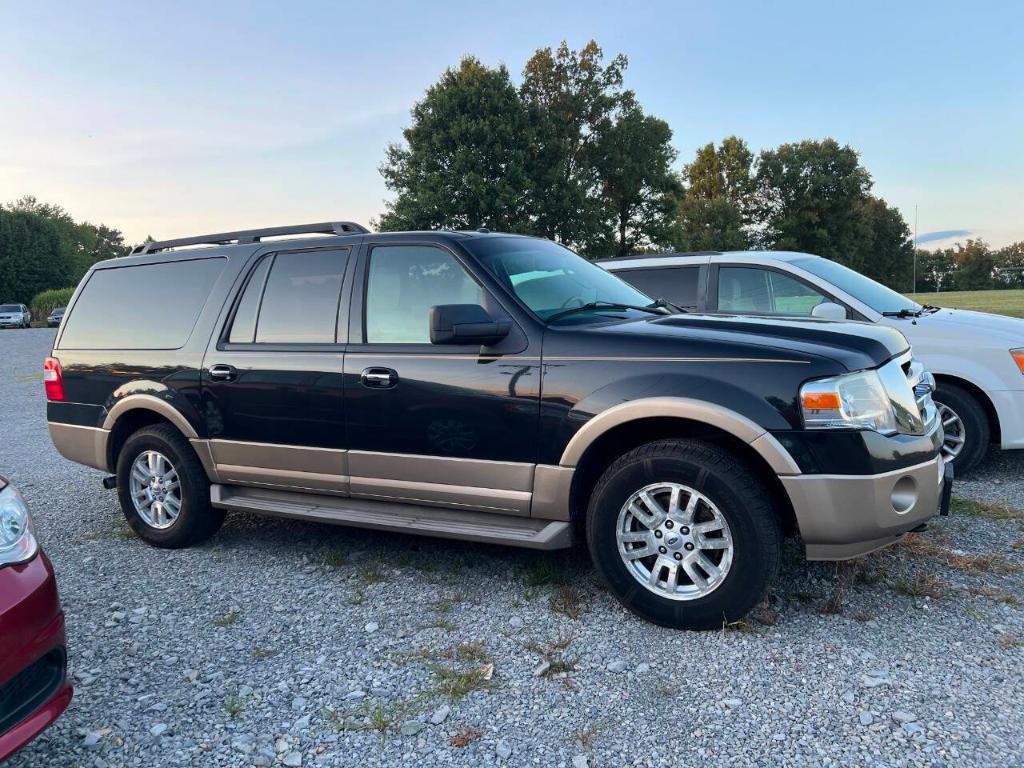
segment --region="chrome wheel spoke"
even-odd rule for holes
[[[683,561],[682,565],[685,573],[699,590],[706,590],[708,586],[707,578],[695,567],[692,557]]]
[[[158,451],[148,450],[140,454],[133,463],[129,478],[129,490],[136,512],[145,524],[156,529],[165,529],[171,526],[177,518],[182,506],[181,487],[180,479],[169,459]]]

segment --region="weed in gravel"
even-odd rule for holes
[[[948,583],[942,579],[932,574],[919,573],[912,576],[899,577],[892,582],[892,588],[899,593],[916,598],[929,598],[937,600],[943,597],[948,589]]]
[[[449,736],[449,741],[452,746],[456,748],[464,748],[481,737],[481,732],[470,726],[463,725],[455,733]]]
[[[1024,519],[1024,512],[1014,508],[1004,503],[988,503],[962,497],[954,496],[951,501],[951,513],[956,514],[982,518],[990,520],[1017,520]]]
[[[398,715],[380,704],[371,707],[368,703],[364,703],[359,708],[340,712],[332,707],[325,708],[325,720],[338,731],[375,731],[383,738],[387,730],[397,719]]]
[[[361,587],[349,593],[345,598],[346,605],[354,606],[358,606],[364,603],[366,599],[366,594],[364,589]]]
[[[274,649],[257,648],[252,651],[252,655],[254,659],[259,659],[270,658],[277,655],[280,652]]]
[[[1008,592],[986,585],[980,586],[972,586],[968,588],[968,592],[973,595],[987,598],[994,601],[1013,607],[1022,607],[1022,602],[1015,594]]]
[[[339,549],[329,549],[323,554],[322,565],[329,568],[337,568],[345,565],[348,561],[347,553]]]
[[[462,670],[451,666],[433,665],[428,666],[430,670],[435,676],[438,682],[433,692],[458,700],[475,691],[488,689],[491,685],[491,677],[493,673],[493,664],[487,664],[480,667],[467,670]]]
[[[1020,539],[1011,545],[1011,549],[1014,551],[1019,551],[1024,549],[1024,539]]]
[[[464,642],[456,646],[453,650],[453,656],[458,659],[466,661],[485,661],[488,659],[486,650],[482,644],[478,642]]]
[[[760,635],[761,631],[751,622],[747,619],[741,619],[733,622],[723,622],[722,627],[722,634],[732,633],[736,633],[752,635]]]
[[[576,735],[579,742],[584,748],[591,748],[595,739],[600,731],[596,724],[591,724],[586,728],[578,731]]]
[[[438,619],[418,625],[419,630],[439,629],[448,633],[451,633],[457,631],[458,627],[454,622],[444,618],[436,618]]]
[[[797,589],[788,593],[787,597],[793,601],[805,605],[813,603],[818,599],[818,595],[811,591],[803,589]]]
[[[109,528],[100,531],[90,532],[78,537],[78,541],[95,541],[121,538],[128,539],[138,537],[133,529],[119,525],[114,525]]]
[[[944,545],[945,537],[940,537],[940,543],[930,540],[921,534],[909,534],[895,545],[895,553],[918,559],[934,560],[950,568],[973,575],[985,573],[994,573],[1009,574],[1019,572],[1019,568],[1008,561],[1004,556],[994,553],[968,554],[955,551]]]
[[[235,718],[241,713],[245,706],[247,701],[247,697],[234,695],[229,695],[225,700],[225,710],[230,718]]]
[[[524,576],[524,582],[527,587],[534,588],[552,583],[556,578],[557,572],[553,560],[550,556],[538,555],[531,560],[526,569]]]
[[[543,664],[547,664],[540,676],[551,677],[575,671],[578,656],[565,653],[575,639],[574,635],[570,633],[561,633],[554,638],[543,642],[532,639],[522,643],[523,648],[541,657]]]
[[[549,604],[552,610],[574,620],[580,619],[588,610],[588,594],[581,589],[571,585],[564,585],[559,587],[549,599]]]
[[[383,581],[385,576],[378,564],[374,563],[370,563],[363,566],[358,575],[360,582],[364,585],[371,585],[379,583]]]
[[[1014,633],[1008,633],[1001,636],[999,640],[1000,647],[1004,650],[1009,650],[1017,648],[1024,647],[1024,637]]]
[[[241,615],[240,611],[236,610],[232,610],[226,614],[211,621],[211,624],[222,627],[225,626],[229,626],[235,624],[239,619]]]
[[[676,696],[678,692],[678,687],[670,683],[666,683],[658,686],[658,692],[663,696],[671,698]]]

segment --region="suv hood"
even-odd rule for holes
[[[631,336],[651,340],[689,339],[729,348],[734,352],[744,348],[753,356],[784,353],[786,357],[827,358],[836,361],[850,371],[875,368],[909,349],[909,343],[899,331],[889,327],[862,322],[713,315],[679,314],[620,323],[593,329],[620,337]]]

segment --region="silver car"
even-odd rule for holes
[[[31,314],[27,306],[23,304],[2,304],[0,307],[0,328],[8,328],[13,327],[22,328],[26,328],[30,327],[31,321]]]

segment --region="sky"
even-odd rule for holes
[[[1017,2],[634,2],[371,2],[76,2],[0,0],[0,204],[27,195],[64,206],[74,217],[119,228],[130,242],[244,228],[340,219],[369,223],[389,196],[378,171],[387,143],[400,140],[413,104],[445,69],[469,53],[491,65],[506,64],[516,81],[532,51],[566,41],[576,49],[594,38],[610,57],[623,52],[630,60],[625,80],[647,112],[669,121],[680,167],[702,145],[736,133],[756,151],[786,142],[830,136],[856,149],[875,182],[874,192],[899,208],[922,245],[940,247],[977,236],[998,247],[1024,238],[1024,4]]]

